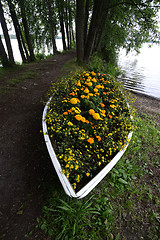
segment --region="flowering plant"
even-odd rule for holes
[[[119,88],[118,85],[112,76],[104,74],[97,73],[93,72],[83,72],[73,77],[69,82],[62,84],[60,88],[56,89],[57,88],[51,89],[54,95],[49,105],[45,120],[47,124],[49,135],[52,139],[53,146],[62,168],[63,172],[70,181],[74,189],[78,189],[81,183],[83,184],[92,177],[108,163],[110,162],[117,152],[121,150],[126,143],[129,132],[132,130],[132,121],[130,115],[130,111],[124,97]]]

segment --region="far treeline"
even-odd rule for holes
[[[8,31],[12,26],[14,28],[21,56],[24,63],[31,62],[36,60],[36,54],[44,50],[45,46],[52,50],[52,54],[57,54],[56,38],[59,32],[61,33],[63,46],[63,50],[67,50],[76,47],[78,63],[88,63],[93,54],[98,54],[108,62],[114,61],[120,47],[125,47],[129,51],[132,49],[138,50],[144,42],[159,42],[160,38],[160,34],[158,26],[158,13],[160,8],[160,4],[159,0],[86,0],[0,0],[0,21],[7,49],[6,52],[0,35],[0,59],[3,67],[13,66],[15,63],[13,52]]]

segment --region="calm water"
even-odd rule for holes
[[[19,51],[18,43],[16,39],[11,39],[11,43],[13,51],[13,54],[16,62],[22,63],[22,59]],[[61,51],[63,49],[62,40],[60,39],[56,39],[57,49],[59,51]],[[6,50],[5,41],[3,38],[2,40],[5,47]],[[45,53],[48,54],[49,54],[48,49],[47,51],[47,47]],[[52,51],[51,52],[52,54]]]
[[[144,44],[139,55],[138,55],[134,52],[132,52],[127,55],[126,56],[126,51],[123,49],[120,51],[118,64],[124,71],[124,73],[120,78],[123,83],[127,89],[130,89],[137,92],[143,93],[147,95],[155,97],[160,99],[160,46],[155,44],[150,48],[148,48],[149,44],[145,43],[147,44]]]

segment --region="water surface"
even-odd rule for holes
[[[118,64],[124,72],[120,78],[123,83],[127,89],[130,89],[136,92],[144,93],[145,94],[153,97],[160,98],[160,45],[153,44],[152,48],[147,47],[150,45],[146,42],[141,49],[141,51],[138,55],[134,52],[132,52],[127,55],[126,56],[126,51],[122,48],[119,55]]]

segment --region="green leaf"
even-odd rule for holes
[[[128,182],[121,178],[119,178],[118,181],[123,184],[127,185],[128,183]]]

